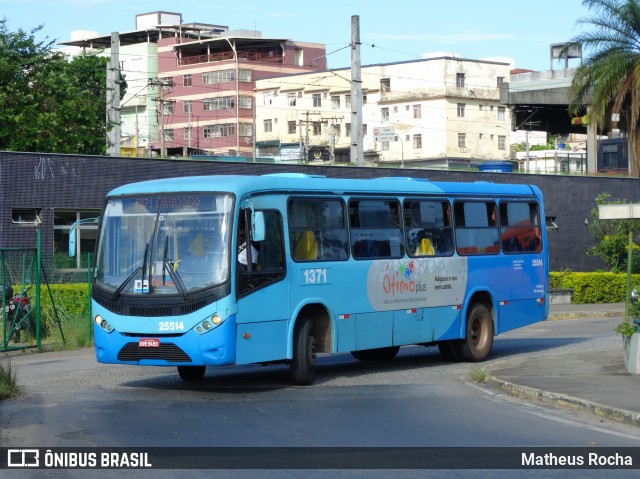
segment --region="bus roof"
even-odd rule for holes
[[[236,175],[196,176],[169,178],[133,183],[121,186],[108,193],[108,197],[142,194],[180,193],[195,192],[228,192],[240,197],[250,194],[275,192],[311,194],[318,193],[351,194],[369,194],[376,195],[387,193],[401,196],[429,194],[442,195],[488,195],[541,196],[539,189],[533,185],[492,183],[487,181],[465,182],[432,182],[424,178],[401,177],[388,177],[364,179],[328,178],[323,176],[294,173],[278,173],[259,176]]]

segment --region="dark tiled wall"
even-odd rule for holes
[[[603,191],[617,198],[640,203],[640,179],[510,174],[470,172],[456,172],[407,168],[401,169],[288,165],[251,164],[223,162],[44,155],[0,152],[0,247],[34,247],[36,242],[35,228],[11,224],[11,208],[41,208],[42,214],[41,236],[44,259],[51,257],[53,244],[53,209],[100,209],[106,193],[115,187],[130,182],[167,177],[220,174],[262,174],[277,171],[290,171],[323,174],[330,177],[364,178],[386,176],[404,176],[425,177],[435,181],[485,181],[535,184],[544,192],[547,214],[556,217],[559,229],[548,233],[551,271],[570,269],[577,271],[590,271],[605,267],[599,259],[586,255],[586,249],[594,242],[585,225],[585,219],[591,220],[591,211],[595,206],[595,197]]]

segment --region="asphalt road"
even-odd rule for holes
[[[444,362],[435,348],[407,347],[391,362],[359,362],[346,355],[320,358],[315,385],[299,388],[289,384],[286,366],[233,367],[208,370],[203,382],[183,383],[174,368],[118,366],[96,364],[92,349],[36,354],[13,355],[12,362],[24,391],[21,397],[0,403],[0,446],[5,447],[157,447],[177,448],[234,446],[241,447],[504,447],[640,447],[640,430],[578,412],[524,402],[467,380],[470,365]],[[492,361],[543,353],[560,348],[602,348],[617,339],[613,330],[618,319],[590,319],[541,323],[496,338]],[[302,477],[301,471],[231,471],[217,471],[215,477]],[[390,477],[380,471],[342,470],[330,474],[337,477]],[[509,471],[509,477],[559,477],[556,470],[519,471]],[[395,471],[390,472],[393,477],[441,477],[441,471]],[[127,477],[175,477],[177,471],[150,471],[127,473]],[[38,477],[71,477],[84,471],[38,471]],[[602,471],[575,471],[575,477],[601,477]],[[115,477],[116,471],[91,471],[91,477]],[[446,477],[468,477],[471,471],[453,471]],[[305,471],[304,477],[328,477],[320,471]],[[490,471],[478,470],[475,477],[498,477]],[[187,477],[203,477],[202,471],[190,471]],[[623,471],[610,471],[612,476],[626,477]]]

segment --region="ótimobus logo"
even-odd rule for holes
[[[8,449],[7,454],[7,467],[21,468],[38,467],[40,463],[39,458],[39,449]]]

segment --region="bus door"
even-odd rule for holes
[[[235,238],[237,317],[236,363],[251,363],[285,359],[287,352],[287,341],[289,317],[288,284],[284,280],[286,273],[285,264],[282,214],[276,209],[261,209],[260,197],[252,200],[255,212],[262,212],[264,220],[264,238],[257,241],[252,238],[251,223],[252,211],[248,209],[241,209]]]

